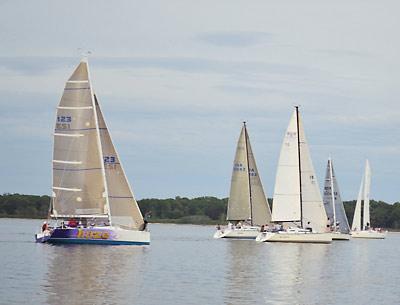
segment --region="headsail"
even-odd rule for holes
[[[303,214],[303,226],[309,222],[313,229],[319,232],[324,232],[326,227],[327,218],[315,172],[312,162],[308,144],[305,135],[302,121],[300,116],[298,113],[299,127],[300,153],[301,173],[301,190]]]
[[[96,96],[95,97],[95,102],[99,125],[101,141],[102,153],[104,161],[105,172],[110,210],[111,223],[114,225],[121,226],[133,229],[141,229],[144,223],[143,218],[126,177],[119,157],[113,144]]]
[[[363,229],[361,226],[361,210],[362,200],[364,192],[364,181],[365,177],[363,175],[359,191],[355,208],[353,218],[352,225],[351,229],[354,231],[358,231]]]
[[[246,145],[246,137],[245,126],[243,126],[238,140],[234,162],[233,167],[231,182],[230,194],[228,202],[227,219],[231,221],[247,220],[251,218],[250,203],[250,190],[248,180],[247,158]]]
[[[333,225],[335,221],[339,224],[339,232],[344,233],[349,233],[350,230],[347,217],[345,212],[338,185],[331,158],[328,161],[326,173],[325,178],[324,193],[323,200],[325,208],[327,215],[330,219]],[[334,196],[332,199],[332,193],[333,192]],[[334,201],[334,207],[332,204]]]
[[[247,132],[248,164],[249,168],[251,196],[252,224],[260,226],[271,222],[271,212],[262,184],[259,173],[257,168],[255,159],[250,143],[249,137]]]
[[[102,163],[98,130],[92,90],[88,70],[87,62],[82,61],[67,82],[61,100],[57,109],[57,117],[54,135],[53,170],[53,187],[52,212],[54,216],[82,215],[89,214],[94,215],[107,214],[107,201],[105,197],[105,185],[102,170]]]
[[[364,199],[363,220],[363,228],[369,227],[371,226],[370,219],[370,195],[371,175],[371,171],[370,167],[369,162],[370,161],[366,160],[365,170],[364,193]]]

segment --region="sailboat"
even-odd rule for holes
[[[265,195],[250,142],[246,124],[244,121],[238,141],[236,151],[233,167],[229,200],[228,199],[227,220],[229,223],[226,228],[219,228],[214,235],[215,238],[256,239],[261,227],[271,222],[271,211]]]
[[[386,238],[386,231],[376,230],[371,227],[370,216],[370,207],[369,203],[370,195],[371,175],[371,171],[368,159],[366,160],[365,171],[364,175],[362,178],[357,200],[353,218],[351,236],[354,238],[382,239]],[[363,216],[361,222],[361,217],[362,203],[363,201]]]
[[[256,239],[257,242],[288,242],[311,243],[331,243],[332,240],[331,235],[326,233],[326,228],[327,218],[317,181],[303,127],[303,124],[299,114],[298,106],[296,106],[285,134],[281,150],[276,177],[273,202],[272,217],[272,221],[278,225],[271,231],[263,232],[258,235]]]
[[[57,108],[57,115],[54,134],[52,198],[50,204],[49,223],[43,223],[42,232],[35,235],[37,242],[58,243],[71,243],[145,245],[150,244],[150,234],[146,229],[147,222],[142,216],[122,166],[121,161],[114,146],[97,98],[92,87],[87,59],[83,59],[79,64],[67,82],[60,102]]]
[[[325,178],[324,193],[323,200],[326,212],[328,217],[328,221],[331,231],[332,240],[350,240],[350,229],[344,207],[341,198],[336,177],[333,167],[333,163],[331,157],[328,160]]]

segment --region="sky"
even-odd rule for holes
[[[14,1],[0,1],[0,157],[2,161],[0,176],[0,193],[51,194],[52,135],[55,121],[55,111],[66,81],[84,54],[90,50],[89,61],[93,85],[115,144],[136,197],[141,198],[193,197],[204,196],[228,197],[236,143],[243,121],[247,121],[249,136],[266,193],[272,198],[277,164],[284,134],[295,104],[299,105],[317,177],[322,188],[328,156],[332,157],[342,196],[345,200],[356,199],[366,158],[370,161],[372,172],[371,198],[392,203],[400,200],[399,174],[400,138],[400,89],[399,82],[400,60],[399,17],[400,1],[345,0],[263,1],[81,1]]]

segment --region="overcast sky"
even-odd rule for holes
[[[90,50],[92,54],[89,59],[93,83],[113,138],[137,198],[211,195],[227,198],[235,148],[243,120],[247,120],[250,138],[266,193],[272,196],[281,142],[295,103],[299,105],[319,182],[322,187],[328,155],[332,156],[343,199],[356,199],[366,157],[370,160],[372,171],[372,198],[391,202],[400,201],[400,131],[399,74],[400,68],[399,1],[321,1],[117,1],[14,1],[0,1],[0,126],[1,156],[0,192],[16,192],[30,194],[50,194],[51,180],[52,136],[56,109],[66,81],[79,61],[83,50]]]

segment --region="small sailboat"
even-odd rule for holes
[[[327,218],[317,181],[303,127],[302,119],[300,119],[298,107],[296,106],[285,134],[282,146],[277,170],[272,213],[272,222],[279,224],[274,229],[259,234],[256,239],[257,242],[288,242],[311,243],[331,243],[332,240],[331,235],[326,233],[326,228]]]
[[[250,142],[247,130],[246,123],[244,122],[238,141],[236,151],[233,167],[229,200],[228,199],[227,219],[229,222],[228,226],[224,228],[219,227],[217,231],[214,235],[214,238],[255,239],[260,231],[260,228],[271,221],[271,211],[265,195]]]
[[[328,224],[330,228],[331,232],[332,240],[350,240],[350,229],[344,207],[340,194],[339,190],[336,176],[333,167],[333,163],[331,158],[329,158],[328,161],[325,178],[324,193],[323,200],[325,208],[328,218]]]
[[[352,230],[351,234],[352,238],[382,239],[386,238],[386,232],[380,229],[376,230],[371,227],[370,216],[370,207],[369,203],[370,195],[371,175],[371,171],[368,159],[366,161],[365,172],[362,179],[357,200],[353,218],[352,226]],[[362,204],[363,202],[363,214],[362,216]]]
[[[44,222],[41,233],[36,234],[36,242],[61,243],[70,243],[148,245],[150,241],[150,233],[145,229],[148,221],[144,220],[127,179],[117,152],[113,144],[96,96],[93,91],[89,75],[89,68],[86,60],[82,60],[67,82],[60,102],[57,108],[57,116],[54,134],[53,171],[52,196],[50,206],[50,225]]]

